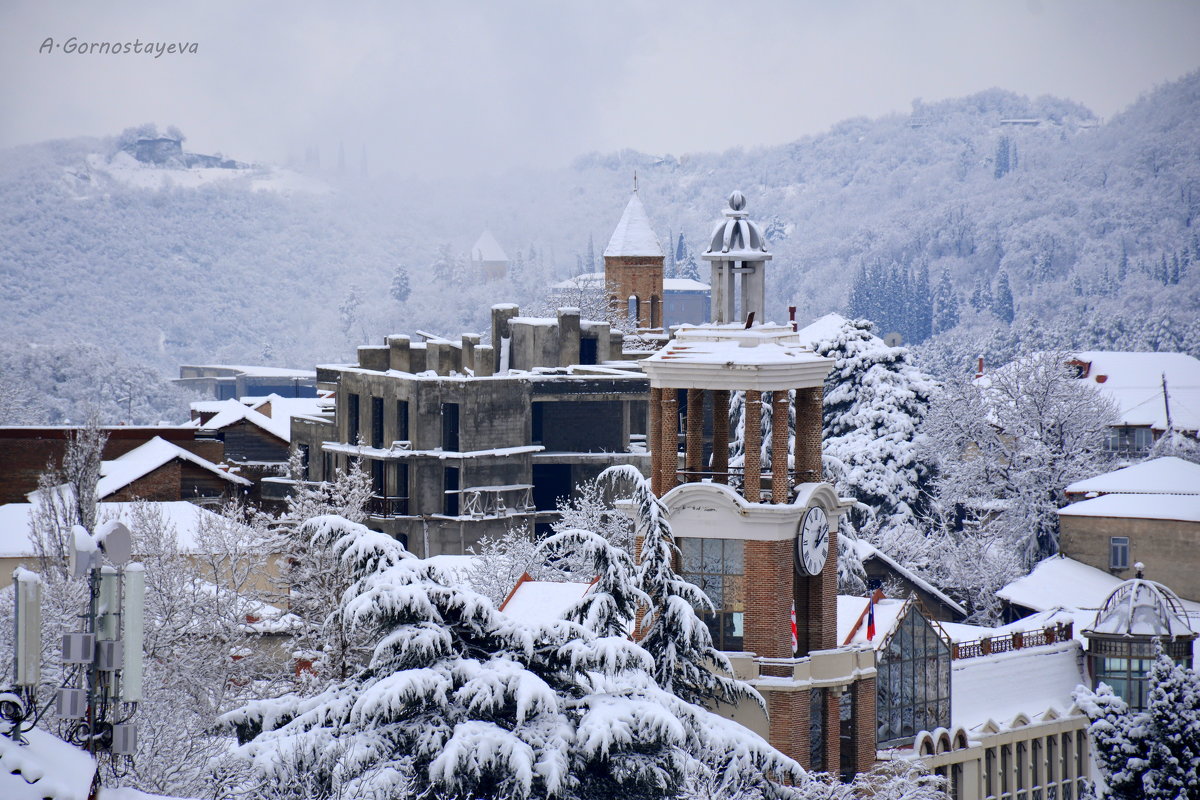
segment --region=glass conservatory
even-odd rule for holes
[[[877,681],[878,747],[893,746],[911,743],[919,731],[950,726],[951,670],[951,653],[949,645],[911,603],[888,642],[877,651]]]

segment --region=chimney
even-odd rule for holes
[[[386,341],[390,349],[389,360],[389,369],[404,372],[412,372],[410,354],[410,340],[408,336],[402,335],[393,335],[387,337]]]
[[[474,364],[474,373],[476,377],[489,377],[495,374],[494,365],[494,355],[492,346],[479,344],[474,346],[473,350]]]
[[[979,355],[977,362],[977,370],[975,376],[976,379],[981,378],[984,373],[984,357]]]

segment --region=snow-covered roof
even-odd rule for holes
[[[1187,611],[1182,602],[1171,589],[1160,583],[1142,578],[1134,578],[1121,583],[1106,600],[1096,616],[1095,623],[1089,628],[1090,632],[1113,635],[1194,637],[1195,633],[1189,625]]]
[[[844,317],[836,313],[830,313],[816,320],[807,326],[799,329],[798,334],[799,340],[809,346],[814,347],[820,342],[830,340],[837,337],[848,320]]]
[[[96,768],[95,760],[85,751],[75,747],[38,727],[23,733],[27,745],[18,744],[4,735],[0,735],[0,796],[6,800],[87,800]]]
[[[205,430],[218,430],[244,420],[258,427],[285,442],[290,442],[290,416],[274,414],[273,408],[271,418],[251,408],[236,400],[231,399],[225,401],[223,406],[217,414],[201,427]]]
[[[1099,497],[1071,504],[1059,510],[1058,514],[1063,517],[1103,517],[1129,519],[1152,519],[1200,522],[1200,495],[1150,494],[1107,494]]]
[[[991,720],[1000,728],[1011,727],[1014,720],[1021,714],[1033,722],[1039,721],[1052,708],[1061,716],[1073,706],[1072,694],[1077,685],[1088,683],[1083,668],[1082,650],[1078,642],[1070,641],[1056,644],[952,661],[951,712],[953,725],[963,727],[969,732],[977,730]]]
[[[704,291],[708,291],[712,288],[707,284],[688,278],[664,278],[663,283],[664,292]]]
[[[800,342],[788,326],[764,325],[746,329],[742,324],[682,326],[677,329],[675,338],[651,356],[639,362],[654,386],[687,388],[761,390],[765,391],[821,385],[834,360],[818,356]]]
[[[489,230],[485,229],[471,249],[471,259],[478,262],[508,262],[508,258],[505,252]]]
[[[1056,555],[1041,561],[1029,574],[1006,585],[996,593],[999,597],[1011,603],[1040,612],[1063,607],[1087,609],[1098,609],[1121,581],[1109,573],[1061,555]]]
[[[596,272],[582,273],[566,280],[553,284],[550,288],[561,290],[593,289],[604,285],[605,281],[605,271]]]
[[[1083,379],[1094,385],[1117,404],[1122,424],[1134,426],[1149,426],[1161,430],[1166,428],[1166,411],[1162,383],[1165,374],[1173,426],[1176,430],[1200,430],[1200,360],[1184,353],[1160,352],[1132,352],[1084,351],[1074,354],[1077,360],[1087,365],[1087,374]]]
[[[253,485],[249,480],[227,472],[214,463],[161,438],[156,436],[144,444],[112,460],[101,462],[100,471],[101,478],[97,484],[97,498],[102,499],[116,492],[173,460],[180,459],[191,463],[217,475],[230,483],[245,486]]]
[[[870,643],[874,649],[879,649],[890,637],[897,627],[906,610],[911,604],[910,600],[884,598],[875,603],[875,635],[873,639],[868,640],[868,618],[866,614],[870,598],[841,595],[837,596],[837,646]]]
[[[97,508],[97,518],[98,522],[121,521],[132,529],[136,528],[139,519],[136,509],[141,506],[146,506],[157,512],[161,512],[165,522],[175,529],[179,550],[186,553],[200,552],[197,535],[203,522],[217,523],[221,518],[214,512],[186,501],[140,503],[130,502],[100,502]],[[36,503],[11,503],[0,506],[0,558],[19,558],[32,557],[34,553],[31,517]]]
[[[603,254],[604,257],[640,256],[645,257],[664,257],[664,253],[657,238],[652,229],[645,209],[636,191],[632,195],[621,217]]]
[[[594,584],[593,582],[571,582],[535,581],[523,576],[509,596],[501,606],[500,610],[511,618],[528,625],[542,625],[562,618],[564,613],[588,593]]]
[[[924,591],[934,596],[940,601],[964,616],[967,614],[966,610],[959,604],[933,585],[926,581],[885,553],[864,540],[854,540],[849,543],[856,548],[857,557],[863,562],[872,558],[877,558],[885,563],[895,572]]]
[[[1069,494],[1096,494],[1121,493],[1200,495],[1200,465],[1172,456],[1153,459],[1073,483],[1066,487],[1065,492]]]
[[[202,369],[235,371],[249,377],[278,377],[301,378],[316,378],[315,370],[300,369],[260,366],[212,364],[194,365],[194,368]]]

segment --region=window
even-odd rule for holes
[[[459,405],[455,403],[445,403],[441,405],[442,425],[442,449],[448,451],[458,451],[460,447],[459,426]]]
[[[843,782],[849,782],[857,771],[857,754],[853,708],[854,692],[858,691],[856,685],[852,684],[844,687],[838,701],[839,705],[840,772]]]
[[[595,338],[581,338],[580,343],[580,364],[585,365],[593,365],[598,363],[598,340]]]
[[[371,397],[371,446],[375,448],[382,448],[384,445],[384,401],[382,397]]]
[[[825,771],[824,725],[826,716],[826,693],[824,689],[813,687],[810,693],[810,771],[821,772]]]
[[[995,786],[996,752],[995,748],[988,748],[985,752],[983,781],[984,779],[984,795],[986,800],[992,800],[995,796]]]
[[[357,442],[360,428],[360,418],[359,395],[351,393],[347,397],[347,442],[353,444]]]
[[[681,575],[686,580],[700,587],[712,602],[716,612],[701,614],[711,632],[714,645],[723,651],[741,651],[743,647],[743,624],[745,605],[743,542],[741,540],[680,538],[682,561]]]
[[[1106,442],[1106,450],[1122,453],[1140,453],[1149,451],[1154,443],[1153,431],[1148,427],[1115,426],[1107,429]]]
[[[1016,743],[1016,759],[1015,784],[1017,800],[1023,800],[1026,796],[1026,758],[1027,746],[1025,741],[1020,741]]]
[[[409,402],[401,400],[396,402],[396,440],[403,441],[407,441],[410,439],[409,430]]]
[[[1047,737],[1046,743],[1045,782],[1047,789],[1047,797],[1053,797],[1058,793],[1055,791],[1057,774],[1057,737],[1053,735]]]
[[[460,477],[459,469],[454,467],[446,467],[444,471],[443,482],[444,494],[443,513],[447,516],[459,516],[459,502],[460,498],[459,491],[460,487],[459,483]]]
[[[1009,798],[1012,796],[1010,791],[1011,771],[1011,745],[1002,745],[1000,750],[1001,754],[1001,767],[1000,776],[1001,798]]]
[[[910,608],[886,646],[877,655],[877,739],[881,747],[911,743],[918,731],[950,726],[950,647],[915,608]]]
[[[544,438],[544,403],[534,401],[531,405],[531,443],[535,445],[543,444]]]
[[[1042,748],[1041,738],[1035,738],[1031,743],[1030,776],[1030,784],[1033,789],[1032,796],[1034,800],[1042,800],[1042,794],[1039,788],[1040,784]]]
[[[1115,570],[1124,570],[1129,568],[1129,555],[1130,543],[1128,537],[1110,537],[1110,569]]]
[[[372,489],[374,495],[379,496],[383,496],[386,492],[384,483],[385,467],[385,462],[373,458],[370,462],[371,467]]]

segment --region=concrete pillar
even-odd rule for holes
[[[623,345],[624,347],[624,333],[619,330],[610,330],[609,337],[609,360],[624,360]]]
[[[557,310],[558,330],[558,366],[567,366],[578,364],[580,360],[580,339],[581,331],[580,320],[581,314],[580,309],[572,307],[564,307]]]
[[[389,368],[390,346],[365,345],[357,348],[357,356],[359,368],[375,371],[385,371]]]
[[[771,393],[772,425],[771,449],[772,467],[772,504],[786,504],[790,487],[790,474],[788,468],[788,413],[789,399],[787,390],[776,390]]]
[[[593,323],[592,330],[595,335],[597,343],[597,362],[601,363],[613,359],[610,354],[611,348],[611,334],[610,325],[606,323]]]
[[[713,416],[713,446],[711,471],[715,473],[713,480],[718,483],[728,483],[729,427],[729,408],[730,396],[728,390],[714,390],[712,394]]]
[[[701,478],[699,474],[703,468],[703,432],[704,410],[704,391],[700,389],[687,389],[687,403],[686,431],[685,448],[685,470],[687,471],[686,482],[698,482]]]
[[[757,325],[765,322],[765,262],[759,261],[750,261],[741,263],[743,267],[751,269],[752,271],[742,273],[743,277],[743,308],[742,313],[743,319],[751,313],[754,313]]]
[[[387,336],[386,341],[389,347],[389,369],[404,372],[411,372],[410,357],[410,340],[408,336],[402,335]]]
[[[662,391],[660,431],[661,467],[659,472],[661,484],[660,496],[670,491],[677,484],[678,458],[678,412],[677,389],[666,387]]]
[[[761,503],[761,480],[762,476],[761,459],[761,391],[747,390],[745,394],[744,415],[744,463],[743,496],[752,503]]]
[[[816,387],[796,390],[795,405],[796,420],[795,425],[794,462],[797,483],[815,482],[821,480],[822,472],[821,456],[822,444],[822,415],[823,387]]]
[[[427,370],[427,358],[428,352],[426,343],[415,343],[410,346],[409,352],[410,366],[410,372],[415,373],[419,373]]]
[[[500,372],[501,345],[502,339],[508,338],[511,334],[509,322],[512,318],[519,316],[519,307],[514,304],[498,304],[491,307],[491,342],[494,349],[494,372]]]
[[[426,368],[432,371],[439,376],[447,376],[449,373],[445,343],[431,340],[426,342]]]
[[[477,345],[473,347],[474,365],[474,372],[476,377],[488,377],[494,375],[494,348],[489,345]]]
[[[661,409],[663,389],[651,386],[649,396],[649,417],[647,435],[647,446],[651,455],[651,478],[652,492],[657,496],[661,497],[663,493],[660,475],[663,456],[661,442]]]
[[[475,363],[474,354],[474,348],[480,344],[482,338],[479,334],[463,333],[461,336],[461,366],[473,368]]]

